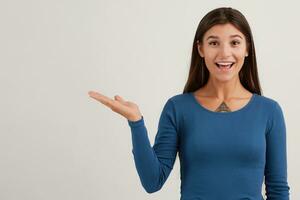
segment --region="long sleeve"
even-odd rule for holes
[[[132,121],[128,120],[128,123],[131,129],[132,141],[133,148],[132,151],[134,158],[135,165],[142,184],[144,188],[148,193],[152,193],[160,190],[163,185],[167,179],[173,167],[176,158],[178,147],[178,132],[175,109],[174,104],[170,98],[164,106],[159,120],[158,129],[153,147],[152,148],[148,137],[147,130],[144,123],[144,117],[137,121]]]
[[[273,112],[268,131],[266,135],[266,157],[265,174],[265,178],[266,192],[267,200],[289,200],[289,192],[290,188],[287,181],[287,163],[286,140],[286,127],[283,113],[281,107],[276,101]]]

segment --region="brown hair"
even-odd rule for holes
[[[243,14],[239,11],[230,7],[222,7],[213,10],[206,14],[202,19],[199,24],[194,38],[193,45],[190,67],[188,79],[186,83],[184,89],[182,93],[193,92],[205,85],[208,81],[209,73],[208,69],[207,69],[203,58],[199,55],[197,47],[197,40],[202,43],[204,34],[213,26],[219,24],[224,24],[229,23],[236,27],[240,31],[245,35],[247,43],[248,52],[248,56],[245,58],[244,63],[239,73],[239,77],[242,85],[251,92],[256,94],[261,95],[261,89],[259,81],[255,51],[254,43],[252,33],[249,25],[246,19]]]

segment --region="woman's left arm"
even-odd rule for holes
[[[267,200],[289,200],[289,192],[290,188],[288,184],[287,177],[287,161],[286,138],[286,127],[283,112],[279,104],[275,101],[273,109],[273,114],[271,117],[268,131],[266,135],[266,157],[265,174],[265,178],[266,192]]]

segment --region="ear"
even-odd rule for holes
[[[249,45],[247,42],[246,49],[246,55],[244,56],[248,57],[248,53]]]
[[[248,57],[248,51],[246,51],[245,57]]]
[[[201,43],[200,44],[199,40],[197,40],[197,45],[196,43],[198,52],[201,57],[204,57],[203,50]]]

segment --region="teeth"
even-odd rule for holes
[[[223,65],[231,65],[233,63],[218,63],[216,64]]]
[[[227,67],[231,65],[229,64],[227,65],[219,65],[219,66],[223,67]]]
[[[218,67],[223,67],[228,68],[229,66],[229,68],[235,63],[230,62],[232,63],[216,63]]]

